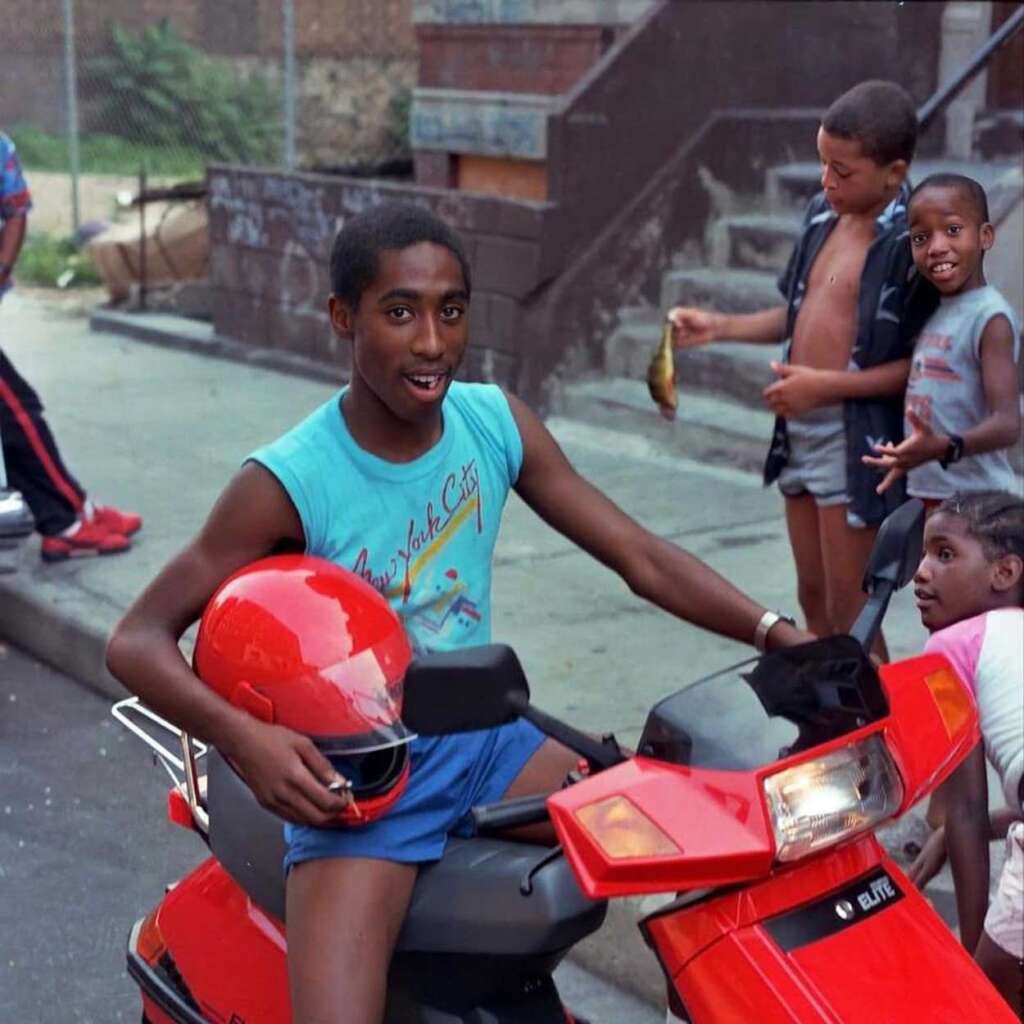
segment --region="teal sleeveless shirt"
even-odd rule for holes
[[[443,432],[439,442],[412,463],[390,463],[360,448],[350,434],[340,408],[341,391],[277,441],[257,450],[249,458],[268,469],[282,485],[300,516],[308,554],[323,557],[360,575],[382,593],[400,616],[415,651],[446,650],[491,642],[490,592],[492,556],[505,500],[518,475],[522,460],[522,442],[505,394],[496,386],[453,382],[442,404]]]

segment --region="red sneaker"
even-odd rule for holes
[[[95,505],[93,509],[92,521],[106,530],[127,537],[137,532],[143,526],[143,520],[140,515],[133,513],[120,511],[112,506]]]
[[[131,546],[129,539],[121,534],[107,530],[94,520],[82,521],[78,530],[72,536],[44,536],[42,540],[41,556],[44,561],[55,562],[77,557],[115,554],[128,550]]]

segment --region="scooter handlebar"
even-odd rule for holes
[[[522,797],[490,804],[472,807],[471,814],[476,830],[480,834],[491,834],[514,828],[545,821],[549,818],[546,803],[547,796],[542,794]]]

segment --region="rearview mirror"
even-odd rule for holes
[[[921,560],[923,545],[923,531],[925,511],[923,502],[915,498],[903,503],[883,521],[870,554],[863,580],[863,589],[870,595],[882,581],[891,584],[894,590],[901,588],[911,581]]]
[[[446,652],[432,653],[415,658],[407,670],[404,683],[402,720],[408,729],[422,736],[440,735],[495,727],[512,721],[529,702],[529,688],[521,665],[513,649],[507,645],[493,644]]]

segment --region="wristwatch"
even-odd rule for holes
[[[13,265],[5,261],[0,260],[0,278],[7,277],[13,268]]]
[[[958,461],[962,458],[963,454],[964,441],[961,436],[954,434],[950,434],[948,444],[944,455],[939,461],[940,466],[945,470],[949,465]]]
[[[753,643],[756,650],[761,653],[765,653],[767,636],[770,631],[779,621],[784,621],[795,627],[795,619],[767,609],[761,617],[756,626],[754,634]]]

